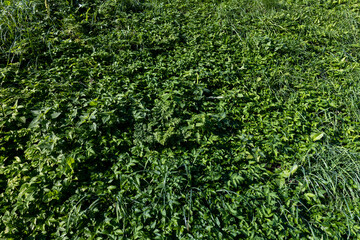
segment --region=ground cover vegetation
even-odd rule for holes
[[[45,0],[0,0],[0,9],[0,238],[9,239],[320,239],[360,239],[360,225],[360,142],[359,1],[351,0],[265,0],[261,1],[239,0],[122,0],[59,1]]]

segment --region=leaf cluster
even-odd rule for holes
[[[0,238],[15,239],[104,239],[333,239],[358,238],[360,230],[359,217],[359,131],[360,111],[358,34],[359,14],[357,1],[291,1],[238,1],[192,0],[150,1],[130,0],[52,1],[1,1],[0,12]]]

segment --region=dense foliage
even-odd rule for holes
[[[353,0],[265,0],[261,1],[245,0],[102,0],[80,1],[0,0],[0,238],[13,239],[311,239],[355,239],[360,237],[360,102],[359,39],[360,2]]]

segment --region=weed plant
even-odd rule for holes
[[[359,2],[355,0],[327,1],[300,0],[223,1],[209,0],[108,0],[72,1],[0,0],[0,238],[9,239],[358,239],[360,230],[360,207],[359,202],[360,176],[359,41]]]

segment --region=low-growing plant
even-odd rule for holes
[[[0,28],[0,238],[13,239],[324,239],[359,239],[359,124],[358,31],[359,14],[356,1],[215,1],[211,0],[129,1],[34,1],[0,1]]]

